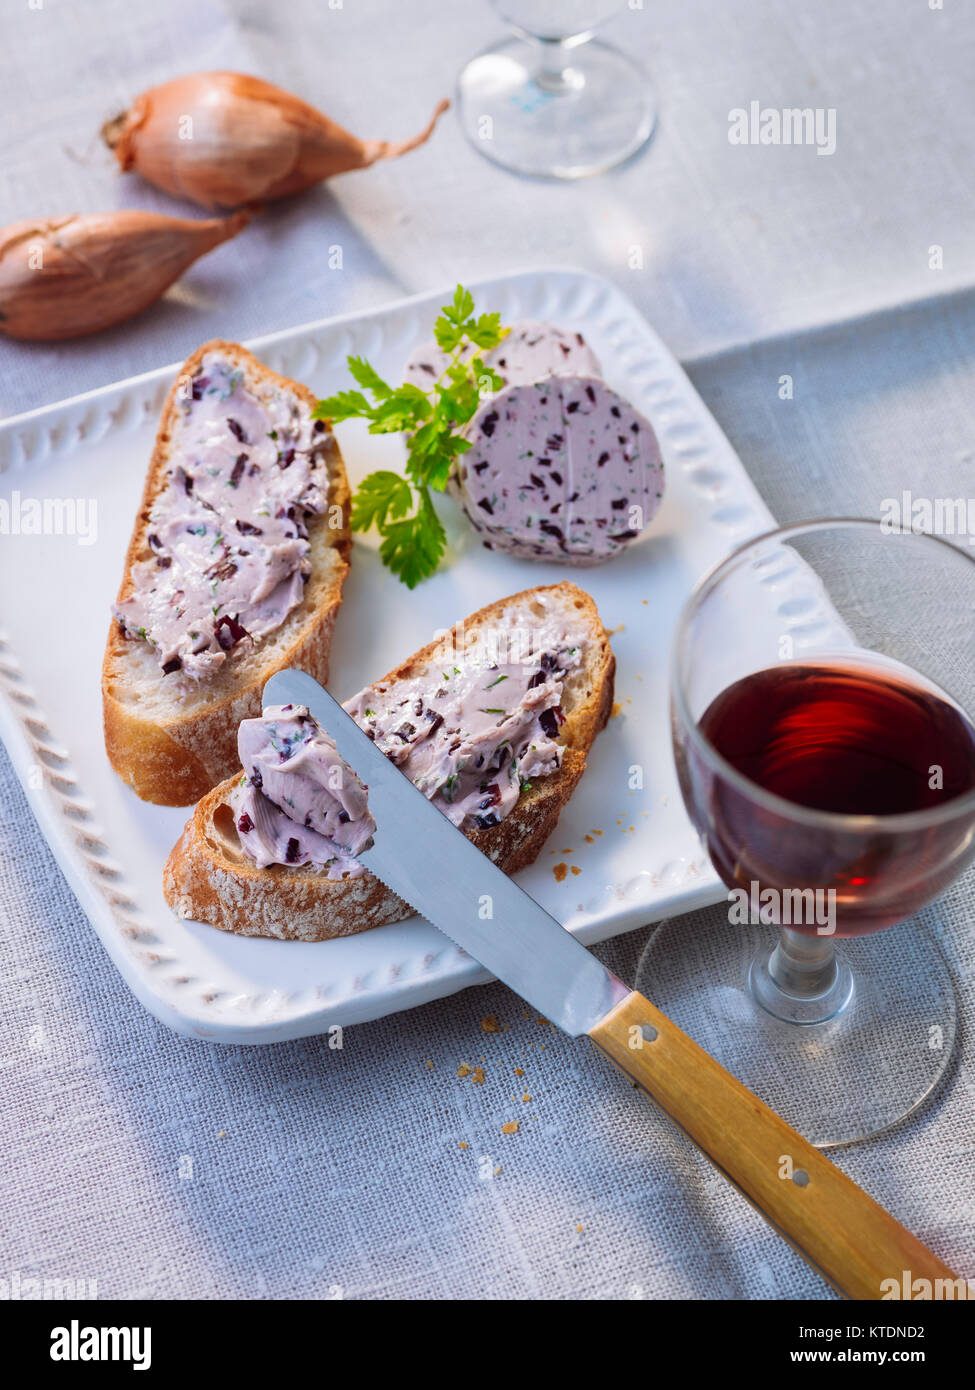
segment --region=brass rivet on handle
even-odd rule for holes
[[[658,1033],[656,1028],[649,1024],[644,1024],[641,1028],[641,1035],[644,1040],[648,1042],[652,1042],[656,1040]]]
[[[793,1181],[797,1186],[804,1187],[809,1184],[809,1176],[806,1171],[799,1169],[793,1173]]]

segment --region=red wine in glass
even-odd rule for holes
[[[751,783],[789,804],[781,807],[693,758],[684,769],[698,823],[719,873],[729,887],[835,890],[836,936],[852,936],[881,929],[907,917],[941,893],[975,854],[975,818],[970,810],[952,816],[951,804],[975,789],[975,727],[953,702],[901,669],[811,661],[762,669],[735,682],[711,702],[700,721],[701,732],[720,755]],[[917,827],[911,814],[942,807],[944,815]],[[795,929],[815,932],[814,921]]]

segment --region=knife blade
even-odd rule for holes
[[[668,1115],[803,1258],[846,1298],[880,1299],[888,1279],[899,1289],[904,1275],[951,1282],[954,1289],[968,1288],[942,1261],[639,993],[630,990],[455,827],[372,742],[336,700],[308,674],[288,669],[274,675],[264,687],[264,705],[304,704],[334,741],[340,755],[367,786],[369,806],[378,826],[372,846],[358,857],[362,865],[563,1030],[574,1036],[584,1033]]]
[[[341,705],[308,674],[290,670],[273,675],[264,689],[264,704],[304,704],[334,740],[339,753],[369,787],[370,807],[378,824],[373,847],[358,856],[359,862],[499,978],[516,990],[546,1017],[572,1036],[586,1033],[630,991],[548,913],[447,820],[425,795],[379,750]]]

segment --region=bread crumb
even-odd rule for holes
[[[619,633],[625,631],[625,624],[621,622],[611,631],[614,633]]]
[[[546,1018],[538,1014],[536,1021],[539,1025],[544,1026],[551,1026],[550,1021]]]
[[[434,1069],[434,1065],[432,1060],[427,1060],[425,1064],[428,1069]]]
[[[562,883],[565,879],[568,872],[568,865],[562,861],[553,867],[553,873],[557,882]]]
[[[474,1084],[483,1085],[485,1080],[485,1075],[482,1066],[476,1066],[473,1071],[472,1080]]]
[[[502,1171],[501,1165],[498,1165],[494,1170],[494,1176],[500,1175]]]
[[[457,1070],[457,1074],[458,1078],[463,1079],[469,1075],[471,1071],[471,1067],[466,1063],[462,1063]]]
[[[523,1103],[527,1103],[531,1102],[532,1098],[526,1091],[522,1096],[521,1099]]]
[[[572,864],[571,869],[572,874],[577,876],[582,873],[582,869],[578,866]]]
[[[586,834],[584,838],[586,842],[591,844],[595,842],[594,837],[590,834]]]
[[[220,1140],[227,1137],[225,1129],[218,1132],[217,1136]]]
[[[611,707],[610,717],[615,718],[622,712],[622,704],[616,700]]]
[[[583,1224],[577,1224],[576,1229],[577,1233],[583,1233],[584,1229]],[[643,601],[646,602],[646,600]]]
[[[494,1015],[488,1015],[480,1020],[480,1027],[483,1032],[488,1033],[497,1033],[502,1031],[502,1027],[497,1019]]]
[[[515,1120],[513,1121],[509,1121],[502,1125],[501,1130],[502,1133],[508,1135],[513,1135],[519,1133],[519,1121]]]
[[[648,599],[644,599],[641,601],[644,606],[648,605],[649,601]]]
[[[519,1077],[524,1076],[524,1070],[517,1066],[514,1070],[514,1074]]]
[[[458,1141],[458,1148],[466,1150],[469,1146],[467,1141]]]
[[[591,832],[592,835],[597,836],[603,836],[603,831],[599,829],[593,829]]]

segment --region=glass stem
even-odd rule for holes
[[[749,973],[750,988],[755,1001],[770,1014],[789,1023],[816,1024],[835,1017],[852,1002],[854,991],[854,981],[848,965],[835,954],[833,938],[781,928],[778,942],[770,952],[766,945],[753,959]]]
[[[768,962],[768,972],[772,980],[784,993],[798,999],[808,999],[825,995],[836,984],[838,968],[832,937],[802,933],[782,926],[777,944]]]
[[[568,58],[571,45],[561,40],[539,38],[535,40],[539,53],[539,61],[534,73],[535,84],[549,95],[557,96],[569,94],[578,90],[584,85],[584,77],[580,71],[569,66]]]

